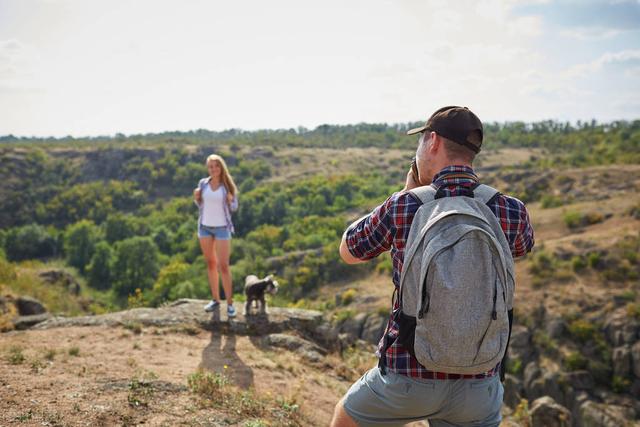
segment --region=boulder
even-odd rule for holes
[[[311,342],[295,336],[284,334],[269,334],[263,338],[263,343],[268,346],[284,348],[290,351],[295,352],[308,360],[316,363],[321,361],[326,352],[324,349]]]
[[[26,316],[46,313],[47,311],[43,304],[39,301],[37,299],[26,296],[19,296],[15,302],[19,315]]]
[[[508,352],[509,358],[514,359],[518,359],[522,362],[524,366],[531,360],[534,355],[534,351],[535,349],[532,343],[532,337],[528,328],[522,325],[514,325],[512,329]]]
[[[589,371],[583,370],[578,370],[576,371],[563,373],[561,377],[563,382],[567,384],[576,390],[583,390],[588,391],[593,389],[595,385],[593,376]]]
[[[530,412],[532,423],[532,427],[571,427],[572,423],[572,417],[570,411],[563,406],[557,403],[550,396],[545,396],[535,400],[532,404]]]
[[[75,295],[79,295],[81,291],[80,285],[76,279],[73,275],[64,270],[57,270],[47,270],[39,273],[39,277],[48,283],[59,283],[65,286],[69,291],[71,293]]]
[[[625,345],[625,346],[616,347],[613,351],[612,358],[613,374],[622,378],[626,378],[631,375],[631,348]]]
[[[48,312],[39,314],[20,316],[17,317],[12,320],[15,330],[23,330],[28,329],[37,324],[48,320],[52,317]]]
[[[637,320],[629,317],[626,312],[626,309],[619,309],[607,317],[605,321],[604,328],[605,334],[608,340],[614,347],[618,347],[627,344],[631,345],[637,341],[640,328],[640,322]]]
[[[597,403],[593,401],[585,401],[580,407],[580,419],[579,421],[582,427],[619,427],[628,425],[628,421],[634,418],[633,409],[616,405]]]
[[[367,317],[367,313],[362,312],[357,314],[353,317],[347,319],[339,326],[339,331],[348,335],[353,339],[358,339],[361,335],[365,321]]]
[[[557,339],[562,337],[566,333],[567,329],[566,321],[561,318],[552,318],[545,326],[545,330],[549,337],[553,339]]]
[[[523,383],[525,390],[530,388],[533,381],[542,376],[542,372],[536,362],[529,362],[526,366],[524,370]]]
[[[635,376],[635,377],[640,378],[640,341],[638,341],[631,347],[632,369]]]
[[[572,389],[563,390],[560,386],[558,378],[560,377],[555,373],[547,373],[540,377],[539,377],[532,381],[529,386],[525,391],[526,396],[530,401],[545,396],[551,397],[557,402],[564,402],[567,400],[565,395],[567,391],[573,392]]]
[[[506,374],[504,384],[503,382],[504,392],[503,402],[510,408],[515,409],[522,399],[524,394],[524,388],[522,383],[519,379],[514,376],[510,374]]]
[[[362,331],[360,338],[363,340],[372,344],[377,344],[382,336],[387,323],[387,317],[374,314],[370,314],[366,319],[363,326]]]

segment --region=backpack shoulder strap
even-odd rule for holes
[[[485,204],[487,204],[495,197],[502,193],[488,185],[480,184],[473,190],[474,198],[475,198],[481,201]]]
[[[431,185],[424,186],[418,187],[408,191],[420,200],[424,204],[430,201],[435,200],[435,196],[438,191]]]

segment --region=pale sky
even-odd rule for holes
[[[247,130],[305,127],[313,128],[321,124],[397,123],[423,120],[439,107],[453,104],[469,106],[484,121],[591,120],[640,119],[640,0],[440,0],[266,0],[129,0],[0,0],[0,135],[35,136],[89,136],[186,130],[239,128]]]

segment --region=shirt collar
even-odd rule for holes
[[[471,167],[462,165],[452,165],[444,168],[434,176],[432,182],[435,184],[446,184],[452,181],[456,183],[462,183],[479,182],[477,175],[475,173]]]

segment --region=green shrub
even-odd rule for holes
[[[587,266],[587,262],[583,256],[582,256],[576,255],[578,256],[573,256],[571,260],[571,264],[573,271],[577,271],[576,272],[584,270]]]
[[[570,229],[575,229],[583,225],[583,214],[579,212],[575,211],[566,211],[563,216],[563,220],[566,226]]]
[[[563,198],[556,196],[547,194],[541,197],[541,207],[544,209],[553,208],[561,206],[565,203],[564,202]]]
[[[12,365],[17,365],[21,364],[25,361],[25,357],[23,353],[23,349],[20,347],[14,346],[9,349],[9,353],[7,359],[8,363]]]
[[[640,319],[640,303],[628,303],[626,308],[628,316],[633,318]]]
[[[577,352],[572,352],[564,358],[563,364],[569,371],[573,371],[586,369],[588,365],[588,361],[581,353]]]
[[[517,358],[508,358],[507,361],[507,365],[506,369],[508,373],[515,376],[519,376],[523,371],[523,364],[521,359]]]
[[[225,389],[229,383],[229,379],[224,374],[207,372],[199,370],[187,377],[188,387],[192,393],[197,394],[204,402],[221,403],[224,399],[226,393]]]
[[[7,233],[4,242],[4,250],[9,261],[17,261],[49,257],[55,255],[57,247],[55,239],[42,225],[32,224],[21,227],[10,229]]]
[[[596,329],[594,325],[589,322],[585,320],[579,319],[571,321],[568,327],[569,333],[577,340],[583,343],[595,338]]]
[[[344,305],[348,305],[352,303],[354,299],[356,294],[356,290],[354,289],[349,289],[347,290],[341,294],[341,304]]]
[[[628,391],[631,385],[631,381],[629,379],[614,375],[612,379],[612,383],[611,386],[612,390],[616,393],[624,393]]]
[[[347,310],[341,310],[334,314],[336,323],[341,323],[347,320],[348,319],[353,318],[355,314],[355,311],[350,309],[345,309]]]
[[[588,254],[587,259],[587,263],[589,267],[595,269],[599,269],[603,267],[603,263],[601,254],[597,252],[592,252]]]

